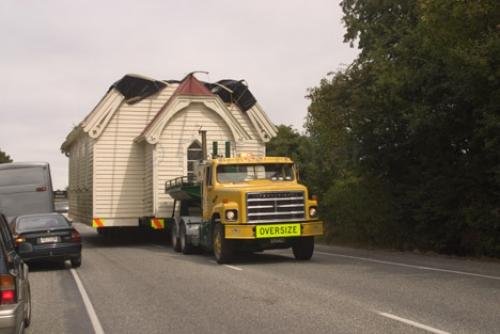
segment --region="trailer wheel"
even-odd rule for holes
[[[188,254],[192,253],[193,249],[193,247],[189,240],[187,236],[186,230],[186,226],[184,222],[181,222],[180,229],[180,234],[179,238],[180,242],[180,251],[184,254]]]
[[[179,252],[181,251],[181,247],[178,235],[177,226],[175,223],[172,226],[171,236],[171,240],[173,249],[175,252]]]
[[[294,240],[292,244],[292,248],[294,256],[296,260],[310,260],[313,254],[314,250],[314,237],[310,236],[312,237],[301,237]]]
[[[232,256],[232,249],[230,240],[225,239],[224,234],[224,226],[218,222],[215,226],[213,236],[213,252],[217,263],[221,264],[226,263],[230,261]]]

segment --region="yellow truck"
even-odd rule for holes
[[[292,160],[285,157],[254,157],[247,154],[230,158],[217,158],[200,163],[194,176],[177,178],[166,182],[165,190],[174,200],[172,216],[168,222],[171,227],[172,246],[176,252],[190,253],[199,248],[208,251],[212,251],[218,263],[229,263],[236,251],[262,251],[267,249],[292,248],[296,260],[310,260],[314,251],[314,237],[323,235],[323,222],[318,219],[317,200],[309,195],[307,188],[298,182],[295,168]]]

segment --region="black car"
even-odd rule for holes
[[[22,333],[25,328],[29,326],[31,319],[31,299],[30,286],[28,276],[28,268],[19,255],[16,250],[13,237],[8,225],[7,220],[3,214],[0,214],[0,333]],[[22,251],[26,248],[24,246],[18,250]]]
[[[62,215],[58,213],[45,213],[19,216],[14,219],[11,226],[15,239],[17,245],[26,244],[25,248],[29,248],[29,251],[24,251],[20,254],[25,261],[40,260],[58,260],[63,261],[70,260],[73,267],[79,267],[81,264],[81,237],[78,231],[72,227],[70,222]]]

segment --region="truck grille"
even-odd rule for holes
[[[247,221],[250,223],[263,223],[279,221],[294,221],[303,220],[305,216],[304,203],[304,193],[300,191],[296,191],[294,192],[273,192],[247,193],[246,199],[247,209]]]

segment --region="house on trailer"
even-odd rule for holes
[[[243,152],[261,156],[265,155],[265,144],[278,132],[243,81],[223,80],[213,83],[201,82],[191,73],[180,81],[161,81],[129,74],[112,85],[94,109],[67,136],[61,147],[62,152],[69,157],[69,216],[75,221],[90,224],[97,228],[148,225],[154,228],[164,229],[164,218],[171,216],[173,201],[164,191],[165,181],[181,176],[193,174],[196,161],[217,156],[234,156]],[[202,156],[201,132],[205,132],[208,144],[207,157]]]

